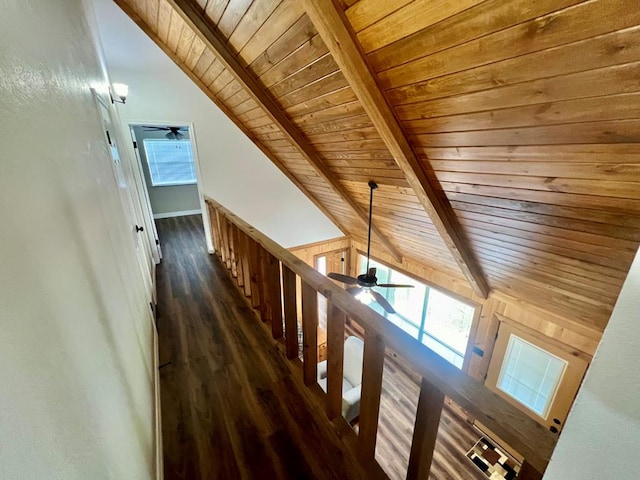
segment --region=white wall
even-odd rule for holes
[[[565,480],[569,479],[592,480],[612,479],[627,480],[639,478],[638,451],[640,444],[640,361],[638,356],[640,346],[640,250],[629,272],[601,342],[559,440],[544,478],[548,480]]]
[[[344,235],[272,163],[126,15],[110,0],[94,0],[98,14],[99,24],[111,77],[116,81],[127,83],[131,90],[126,104],[118,107],[123,121],[135,123],[154,122],[173,124],[194,123],[194,136],[200,159],[203,193],[217,200],[242,218],[285,247],[318,241]]]
[[[94,46],[81,0],[23,0],[3,2],[0,20],[0,160],[2,167],[0,182],[0,479],[145,479],[155,477],[153,457],[152,328],[141,273],[137,267],[133,234],[123,211],[97,109],[89,88],[106,84]]]

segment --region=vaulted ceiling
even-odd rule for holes
[[[337,226],[356,239],[367,238],[368,180],[378,182],[374,212],[374,248],[465,277],[480,296],[494,288],[600,330],[604,328],[640,240],[640,11],[635,0],[340,0],[115,0],[119,5]]]

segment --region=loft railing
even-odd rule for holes
[[[476,380],[462,372],[348,293],[301,260],[212,199],[207,197],[212,234],[217,254],[230,272],[238,287],[260,313],[261,319],[270,323],[274,340],[284,339],[286,355],[291,361],[298,361],[298,323],[302,324],[303,340],[303,381],[309,387],[316,385],[317,361],[318,293],[327,298],[327,380],[326,413],[333,420],[341,416],[345,319],[349,317],[364,329],[364,355],[358,438],[355,452],[366,470],[377,464],[374,457],[378,424],[385,347],[391,348],[422,376],[420,393],[406,479],[428,478],[445,396],[449,397],[524,457],[519,480],[541,479],[557,440],[546,429]],[[301,279],[302,318],[298,319],[297,296],[297,276]]]

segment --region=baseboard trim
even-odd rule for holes
[[[155,219],[159,219],[175,217],[182,216],[200,214],[202,213],[201,209],[195,209],[197,210],[180,211],[174,212],[170,212],[154,214],[153,217]]]
[[[164,480],[163,455],[162,426],[161,423],[161,403],[160,390],[159,367],[159,350],[157,329],[154,321],[152,325],[153,339],[153,347],[154,391],[154,414],[155,458],[156,480]]]

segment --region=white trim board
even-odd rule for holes
[[[153,216],[154,219],[160,219],[173,217],[184,216],[189,215],[202,214],[202,210],[198,209],[196,210],[180,211],[174,212],[170,212],[155,214]]]

